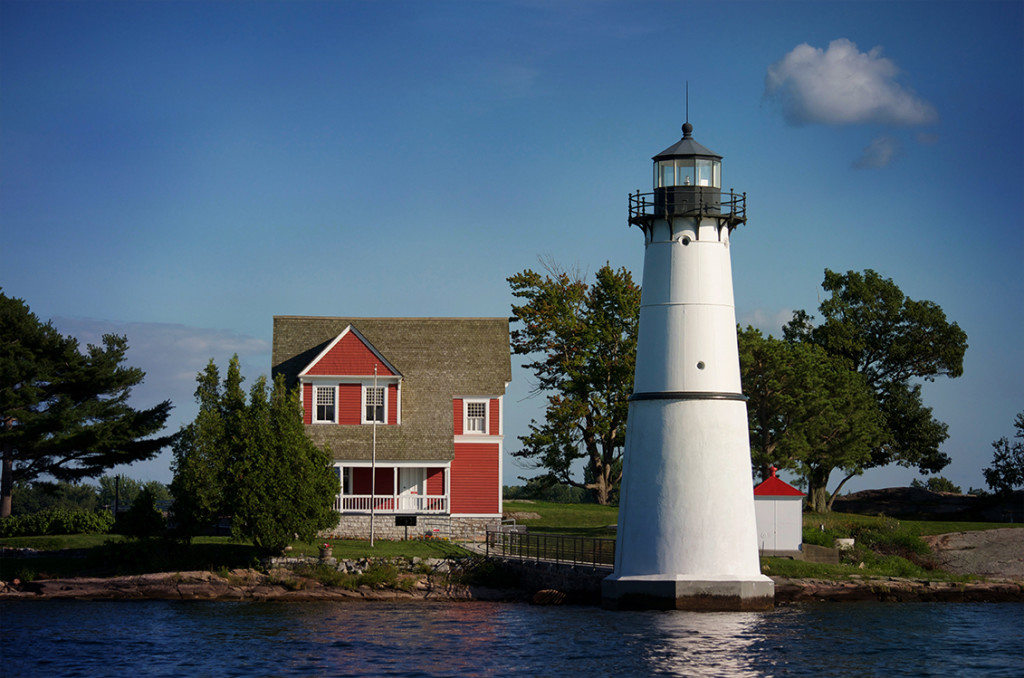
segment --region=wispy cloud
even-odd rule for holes
[[[793,309],[783,308],[775,310],[757,309],[742,313],[738,319],[738,324],[743,327],[751,326],[765,334],[780,337],[782,333],[782,327],[793,319]]]
[[[899,141],[893,137],[887,136],[881,136],[873,139],[863,151],[860,157],[853,161],[852,166],[856,169],[874,169],[888,166],[900,151]]]
[[[882,56],[882,47],[875,47],[866,53],[860,52],[855,44],[847,39],[832,40],[826,51],[805,43],[797,46],[780,60],[769,67],[765,79],[765,97],[780,103],[785,120],[792,125],[817,124],[833,125],[856,124],[923,125],[937,122],[938,116],[934,106],[897,82],[900,71],[894,62]]]
[[[119,323],[98,319],[57,317],[52,319],[54,325],[61,333],[76,337],[83,347],[87,344],[100,344],[104,334],[126,335],[129,348],[125,361],[128,365],[142,369],[146,374],[143,384],[133,389],[133,404],[137,407],[149,407],[169,398],[176,406],[172,418],[175,423],[191,420],[196,376],[212,358],[223,371],[233,354],[238,354],[243,373],[251,382],[257,375],[270,373],[270,346],[268,341],[225,330],[192,327],[178,324],[133,322]]]
[[[145,371],[145,380],[133,390],[131,400],[134,408],[148,408],[168,399],[175,405],[163,433],[173,433],[193,419],[197,411],[194,395],[196,374],[213,358],[223,373],[231,356],[237,353],[246,386],[250,385],[257,376],[270,373],[270,341],[226,330],[195,327],[177,324],[135,322],[123,323],[87,318],[54,317],[51,322],[59,332],[76,337],[83,348],[87,344],[101,344],[103,334],[126,335],[129,347],[125,363]],[[168,448],[153,459],[128,466],[117,466],[108,473],[123,473],[140,480],[156,480],[167,483],[171,480],[172,453]]]

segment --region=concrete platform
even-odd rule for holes
[[[719,577],[700,577],[681,575],[652,575],[620,577],[613,574],[602,582],[603,606],[608,609],[634,609],[716,611],[757,611],[774,609],[774,582],[763,574],[753,578],[723,576]]]

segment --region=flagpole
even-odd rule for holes
[[[375,488],[376,473],[375,475],[376,451],[376,439],[377,417],[376,403],[377,389],[377,366],[375,363],[374,368],[374,376],[372,396],[373,400],[372,444],[371,461],[371,503],[370,526],[370,547],[374,548],[374,538],[375,499],[376,495]]]

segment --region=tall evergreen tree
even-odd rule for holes
[[[151,458],[173,441],[173,436],[153,437],[164,428],[172,406],[168,400],[148,409],[138,410],[129,405],[132,388],[143,381],[144,371],[123,365],[128,347],[126,336],[103,335],[102,346],[88,345],[83,354],[76,339],[59,334],[49,322],[42,324],[21,299],[11,298],[0,292],[0,446],[2,450],[2,477],[0,481],[0,517],[10,515],[14,481],[31,481],[41,476],[72,482],[98,476],[113,466]]]
[[[237,356],[232,359],[222,385],[213,360],[197,378],[200,410],[195,421],[186,427],[175,449],[175,473],[171,488],[175,498],[175,520],[183,534],[193,536],[221,516],[231,516],[233,537],[251,540],[262,554],[278,554],[297,537],[302,541],[312,542],[320,531],[337,525],[338,515],[332,507],[340,486],[327,451],[317,448],[305,433],[297,392],[289,392],[280,376],[270,389],[263,376],[252,386],[246,403]]]

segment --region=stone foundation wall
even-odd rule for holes
[[[374,516],[373,526],[374,538],[385,540],[401,540],[407,538],[421,538],[428,536],[456,541],[485,541],[486,529],[497,529],[500,523],[500,518],[465,518],[440,515],[416,515],[416,526],[396,526],[394,514],[387,514]],[[321,532],[320,536],[325,539],[370,539],[370,516],[359,514],[342,514],[336,528]]]

